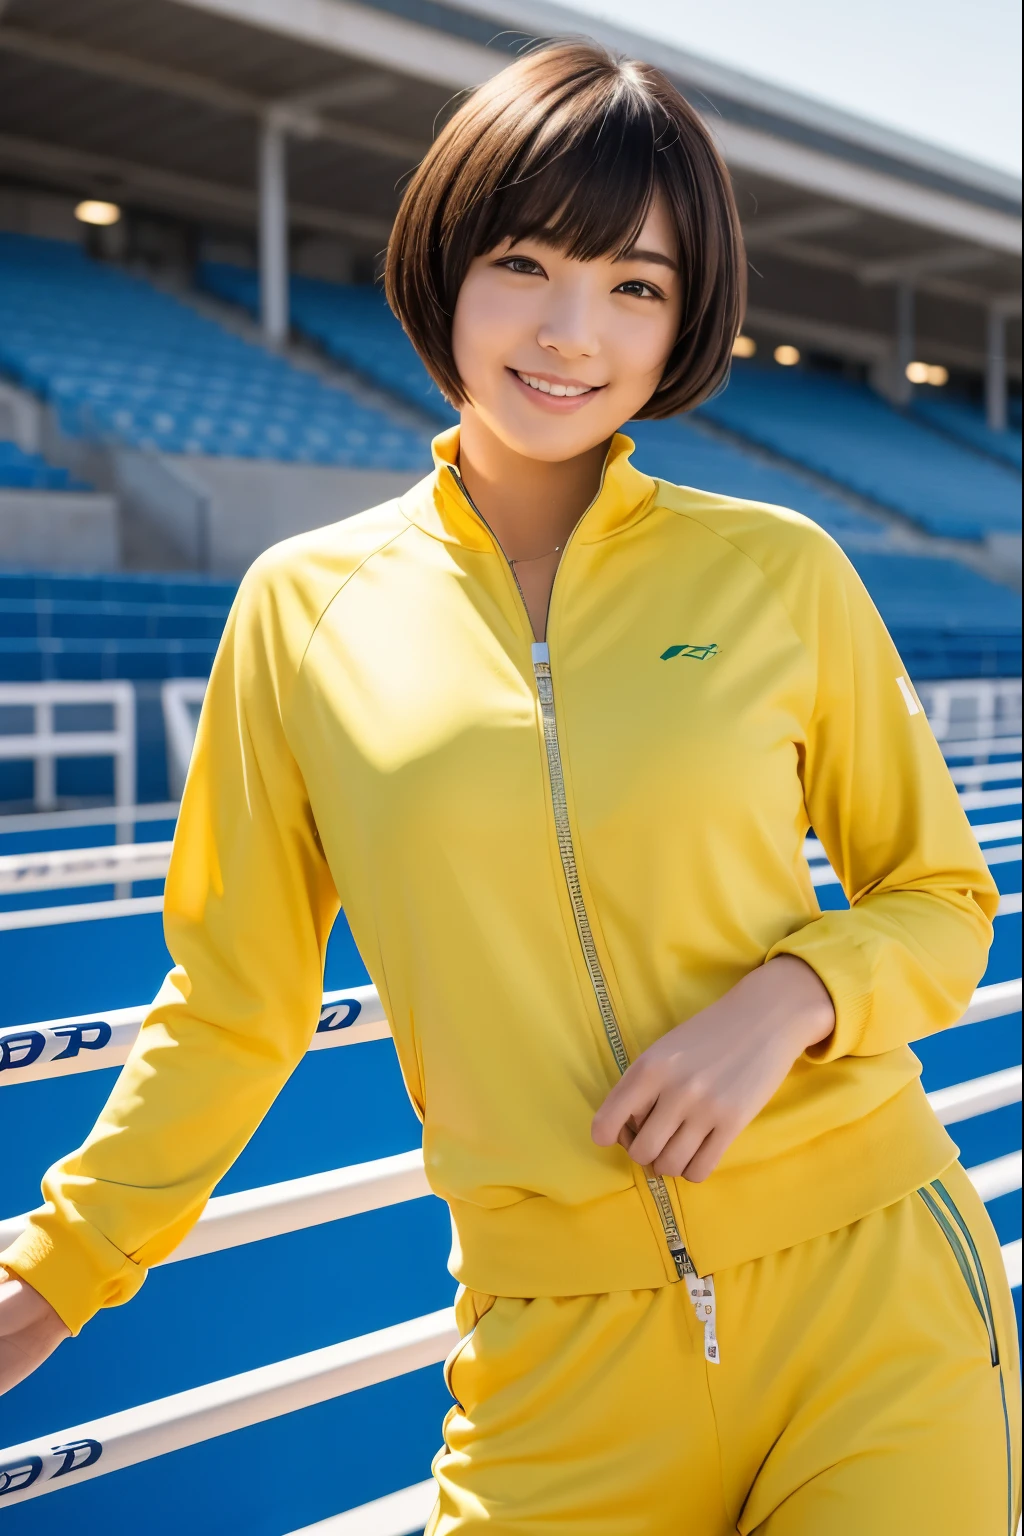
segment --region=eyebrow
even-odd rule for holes
[[[632,248],[614,259],[618,261],[625,261],[632,260],[645,261],[670,268],[678,272],[678,264],[674,259],[661,252],[644,249]]]

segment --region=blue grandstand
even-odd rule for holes
[[[343,390],[242,339],[142,279],[90,260],[79,248],[60,242],[0,233],[0,370],[54,405],[63,431],[169,453],[223,455],[362,468],[421,469],[429,465],[428,434],[412,431]]]
[[[897,411],[864,386],[842,378],[796,368],[767,368],[747,363],[737,363],[727,390],[700,409],[705,417],[909,519],[934,536],[982,541],[989,534],[1021,532],[1021,481],[1008,466],[987,460],[954,440]]]
[[[1021,608],[1019,596],[949,559],[920,556],[891,548],[886,526],[782,467],[761,461],[730,442],[716,441],[687,422],[678,420],[631,423],[628,429],[637,443],[636,461],[641,468],[675,482],[719,491],[723,494],[795,508],[821,525],[844,546],[877,604],[912,675],[920,679],[1018,675],[1020,667]]]
[[[290,280],[290,307],[294,325],[339,363],[406,402],[422,410],[445,426],[455,423],[457,416],[430,377],[378,288],[344,285],[297,275]],[[224,263],[203,263],[199,273],[200,284],[209,292],[241,307],[254,316],[259,313],[259,283],[256,271]]]
[[[933,389],[926,393],[919,391],[913,405],[913,414],[929,425],[961,443],[1014,468],[1019,472],[1022,466],[1022,443],[1020,427],[1009,426],[1001,430],[990,428],[981,409],[954,396],[936,395]]]
[[[22,450],[19,445],[11,441],[0,440],[0,489],[19,490],[89,490],[89,486],[72,475],[67,469],[49,464],[42,456]]]
[[[183,301],[59,242],[0,234],[0,368],[53,404],[65,431],[170,454],[204,454],[416,472],[426,467],[430,418],[440,425],[455,419],[378,291],[299,277],[291,279],[294,323],[351,372],[423,413],[424,428],[412,431],[385,413],[201,315]],[[1019,474],[980,446],[989,430],[966,404],[922,398],[913,411],[947,414],[927,423],[894,410],[861,385],[800,370],[736,365],[729,388],[689,420],[632,423],[639,466],[676,482],[796,508],[825,527],[851,555],[917,679],[1019,674],[1020,597],[954,561],[914,554],[895,544],[885,508],[897,510],[932,533],[980,540],[989,531],[1019,531]],[[0,679],[155,679],[206,674],[234,588],[226,584],[146,578],[8,578],[0,579]],[[206,263],[200,281],[222,298],[255,312],[258,303],[257,274],[241,267]],[[64,474],[34,460],[31,470],[55,485]],[[861,509],[849,489],[879,506],[877,517]],[[980,443],[965,447],[965,421]]]
[[[147,680],[207,675],[235,592],[235,584],[182,575],[160,577],[129,575],[91,576],[2,573],[0,577],[0,682]]]

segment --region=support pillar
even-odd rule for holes
[[[259,148],[259,260],[261,321],[265,338],[270,345],[280,345],[287,339],[289,327],[288,272],[287,143],[285,129],[269,115],[261,124]]]
[[[906,373],[907,367],[914,359],[915,337],[915,293],[913,284],[905,280],[898,283],[896,297],[896,360],[895,397],[898,404],[908,404],[912,397],[912,387]]]
[[[1005,316],[999,308],[993,305],[987,311],[986,357],[986,417],[989,428],[995,431],[1005,430],[1007,423],[1007,386],[1005,332],[1006,324]]]

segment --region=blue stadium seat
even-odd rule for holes
[[[163,452],[236,456],[365,468],[424,470],[429,466],[429,431],[408,428],[377,406],[369,407],[355,396],[238,337],[142,279],[90,260],[77,246],[20,235],[0,234],[0,370],[53,404],[64,432]]]
[[[57,491],[64,490],[90,490],[90,486],[75,477],[66,468],[51,465],[40,455],[23,451],[15,442],[0,439],[0,489],[37,490]]]
[[[928,390],[918,392],[913,404],[913,413],[923,421],[960,442],[1020,471],[1022,466],[1022,442],[1020,428],[1007,427],[1000,432],[989,428],[982,410],[965,400]]]
[[[290,315],[296,328],[321,345],[326,353],[347,368],[433,417],[441,425],[452,425],[458,417],[430,378],[379,289],[362,286],[344,285],[297,275],[290,280]],[[252,270],[221,263],[204,263],[200,269],[200,283],[210,292],[255,314],[259,311],[258,276]]]
[[[892,550],[885,526],[791,472],[759,461],[732,443],[711,439],[685,420],[675,420],[631,423],[627,429],[637,442],[636,463],[645,470],[677,483],[797,509],[821,525],[844,546],[884,617],[911,675],[919,680],[979,676],[1017,676],[1020,670],[1021,608],[1019,596],[955,561]]]
[[[171,677],[207,675],[235,590],[235,584],[186,576],[80,576],[0,574],[0,681],[87,680],[158,680]]]
[[[769,368],[740,362],[734,368],[728,389],[700,409],[705,417],[890,509],[905,515],[934,536],[980,540],[990,533],[1021,532],[1021,480],[1009,467],[988,460],[889,406],[865,386],[833,376],[792,368]]]

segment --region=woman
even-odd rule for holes
[[[1007,1399],[1017,1382],[1011,1305],[994,1232],[923,1092],[908,1041],[957,1021],[983,971],[998,896],[901,663],[857,576],[830,538],[797,514],[653,481],[633,466],[621,423],[693,408],[723,384],[742,313],[742,247],[727,175],[700,120],[658,72],[576,43],[527,55],[468,98],[407,188],[387,257],[390,302],[462,422],[434,442],[435,471],[400,500],[267,551],[244,578],[213,669],[167,877],[164,926],[175,964],[88,1142],[45,1175],[46,1204],[2,1259],[9,1382],[104,1306],[126,1301],[185,1234],[306,1049],[318,1014],[325,945],[340,902],[387,1010],[408,1091],[423,1120],[427,1175],[452,1211],[459,1328],[431,1532],[678,1533],[1005,1532],[1015,1516]],[[853,905],[821,915],[801,847],[813,824]]]

